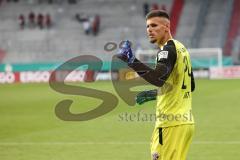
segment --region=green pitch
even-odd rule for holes
[[[73,99],[74,101],[71,111],[75,113],[84,112],[92,109],[102,101],[91,98],[61,94],[54,91],[46,84],[15,84],[13,85],[0,85],[0,160],[103,160],[145,160],[150,159],[149,143],[154,124],[151,115],[154,114],[154,102],[150,102],[140,106],[130,107],[120,100],[116,109],[109,113],[99,118],[90,121],[82,122],[68,122],[60,120],[55,115],[54,110],[56,103],[64,99]],[[196,133],[189,153],[188,160],[238,160],[240,156],[240,120],[239,116],[240,112],[240,80],[219,80],[215,81],[203,80],[196,80],[197,87],[193,99],[193,113],[195,117],[196,125]],[[78,84],[107,91],[117,95],[112,86],[111,82],[96,82],[98,83]],[[137,118],[138,112],[141,116]]]

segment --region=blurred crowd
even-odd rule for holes
[[[31,29],[38,27],[40,29],[44,29],[44,28],[48,29],[51,28],[52,24],[52,20],[51,15],[47,13],[47,14],[43,15],[45,14],[39,13],[37,14],[32,11],[26,16],[24,14],[20,14],[18,18],[19,22],[19,25],[20,29],[30,28]]]
[[[143,8],[144,18],[150,10],[158,10],[159,9],[167,11],[165,4],[160,5],[156,3],[152,3],[147,2],[143,3]]]
[[[56,4],[60,4],[64,2],[65,1],[67,0],[38,0],[39,5],[40,4],[43,3]],[[77,2],[77,0],[68,0],[66,1],[70,4],[76,4]]]
[[[75,16],[76,20],[80,23],[82,24],[84,31],[86,35],[90,35],[91,33],[95,36],[97,36],[99,32],[100,27],[100,23],[101,19],[100,20],[100,15],[96,14],[95,16],[91,17],[90,17],[85,14],[81,14],[77,13]]]
[[[44,29],[48,29],[52,27],[52,18],[50,14],[46,13],[47,14],[39,13],[35,13],[32,11],[26,15],[22,14],[18,15],[18,20],[19,28],[23,30],[24,29],[28,28],[32,29],[35,28]],[[93,16],[89,16],[83,13],[79,13],[75,14],[75,20],[81,24],[84,31],[86,35],[92,35],[96,36],[99,34],[100,28],[101,18],[99,14],[97,14]],[[146,15],[150,10],[154,10],[159,9],[166,10],[166,6],[164,4],[160,5],[157,3],[151,3],[146,1],[142,4],[143,8],[143,16],[147,16]],[[64,2],[68,2],[70,4],[75,4],[79,1],[77,0],[36,0],[34,1],[40,4],[44,3],[51,4],[60,4]],[[3,1],[8,2],[18,2],[22,0],[0,0],[0,5]]]
[[[52,4],[60,4],[66,1],[66,0],[36,0],[39,4],[45,3]],[[0,5],[4,2],[11,3],[12,2],[16,2],[14,3],[18,2],[23,1],[28,1],[26,0],[0,0]],[[78,0],[67,0],[68,3],[71,4],[76,4]],[[34,1],[34,0],[28,0],[29,2],[30,3]]]

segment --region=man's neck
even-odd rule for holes
[[[160,43],[160,41],[157,43],[160,48],[164,46],[168,41],[172,39],[172,36],[171,35],[167,35],[167,37],[166,35]]]

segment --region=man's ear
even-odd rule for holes
[[[164,26],[166,27],[166,31],[169,32],[170,30],[170,24],[168,23]]]

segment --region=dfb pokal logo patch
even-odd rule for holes
[[[157,60],[160,61],[162,59],[167,59],[168,57],[168,51],[162,51],[158,53],[157,56]]]

